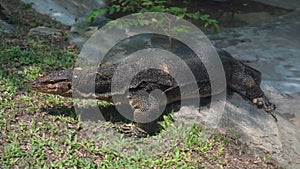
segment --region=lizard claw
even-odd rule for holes
[[[275,120],[276,123],[278,120],[275,112],[273,111],[269,111],[268,113],[272,115],[272,116]]]

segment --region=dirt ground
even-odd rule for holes
[[[12,25],[16,28],[15,32],[11,33],[5,33],[1,35],[0,42],[0,46],[5,45],[20,46],[21,49],[27,48],[28,38],[35,38],[28,35],[29,30],[34,27],[41,26],[53,27],[59,29],[63,34],[59,36],[54,38],[49,38],[48,43],[44,45],[54,45],[61,48],[72,47],[68,42],[65,37],[67,36],[70,27],[58,23],[52,20],[48,16],[42,15],[34,11],[30,6],[23,4],[18,0],[1,0],[0,5],[0,19]],[[273,160],[264,160],[251,154],[247,153],[246,148],[239,144],[235,139],[231,138],[231,142],[226,147],[223,156],[226,160],[226,168],[258,168],[256,169],[265,168],[279,168],[278,164]],[[190,1],[194,3],[187,4],[189,9],[193,11],[199,8],[215,17],[219,16],[221,12],[228,11],[236,13],[263,10],[269,11],[275,15],[281,14],[282,11],[274,10],[270,8],[252,2],[248,0],[242,0],[240,1],[235,1],[234,5],[227,4],[221,5],[213,3],[204,3],[204,1]],[[209,168],[216,168],[219,166],[213,165],[206,161],[199,161],[199,163],[203,163]],[[20,93],[24,93],[23,89],[20,89]],[[171,1],[175,4],[179,2]],[[8,68],[3,68],[0,69],[10,69]]]

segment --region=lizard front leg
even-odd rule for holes
[[[130,105],[133,109],[133,119],[136,123],[136,125],[132,127],[130,133],[131,133],[138,137],[144,137],[149,134],[154,134],[157,130],[158,125],[157,120],[160,116],[161,114],[159,110],[159,100],[149,93],[144,90],[141,90],[130,93],[129,102]]]
[[[260,75],[259,73],[255,74],[249,72],[251,71],[247,71],[243,70],[245,71],[236,72],[232,74],[230,83],[229,81],[228,83],[230,88],[237,92],[242,93],[244,92],[246,97],[254,104],[259,108],[263,109],[268,113],[272,115],[275,119],[277,122],[277,118],[276,115],[274,111],[277,107],[272,103],[269,100],[265,95],[263,91],[261,90],[260,85],[261,80]],[[254,77],[257,76],[259,77]]]

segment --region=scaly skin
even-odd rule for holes
[[[76,96],[82,98],[93,98],[112,102],[112,96],[120,96],[124,95],[122,87],[126,76],[117,79],[117,84],[121,87],[120,91],[111,92],[111,81],[118,64],[105,64],[101,65],[96,69],[92,69],[76,70],[74,75],[73,70],[63,70],[54,72],[29,84],[29,87],[40,92],[54,94],[69,97]],[[129,87],[129,103],[134,111],[134,120],[138,121],[137,126],[143,130],[136,130],[140,135],[144,135],[143,131],[150,134],[154,132],[152,129],[156,121],[148,122],[147,118],[154,115],[158,110],[151,108],[154,103],[155,98],[150,98],[149,93],[154,90],[158,89],[165,92],[167,99],[167,103],[179,101],[185,98],[181,98],[178,85],[174,79],[167,71],[158,69],[147,69],[139,73],[133,78]],[[219,56],[224,68],[227,86],[227,90],[238,92],[243,95],[259,108],[263,109],[274,117],[277,122],[277,119],[273,111],[275,107],[266,97],[260,87],[261,79],[261,73],[254,69],[233,58],[230,54],[223,50],[217,49]],[[177,47],[169,50],[178,55],[183,55],[184,60],[195,76],[199,89],[199,96],[204,97],[220,93],[226,89],[221,88],[215,93],[211,93],[211,88],[208,75],[203,64],[196,55],[185,46],[175,40],[172,44],[177,43]],[[133,69],[141,64],[142,60],[137,60],[126,65],[128,69]],[[85,89],[85,85],[92,82],[94,79],[95,85],[95,90],[91,92]],[[185,87],[189,87],[189,82],[186,82]],[[71,80],[76,76],[76,82]],[[162,40],[164,45],[167,42]],[[178,48],[180,45],[184,46]],[[193,95],[191,92],[191,99]]]

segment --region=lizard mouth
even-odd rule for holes
[[[72,88],[71,83],[67,81],[51,82],[43,83],[36,81],[35,81],[28,84],[29,88],[30,88],[37,91],[45,93],[61,95],[62,96],[71,97],[72,95]]]

